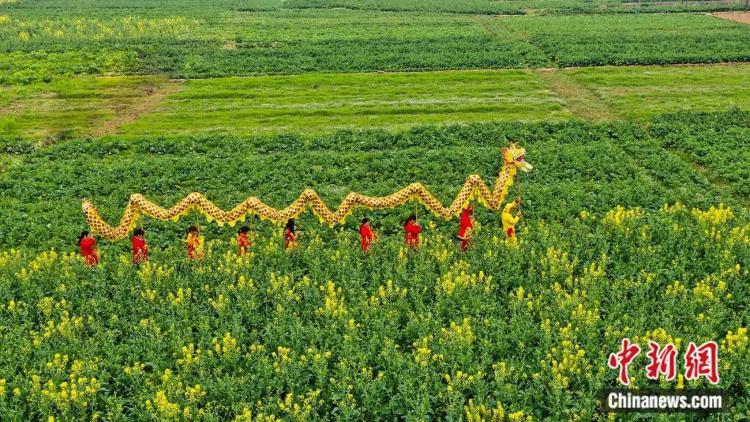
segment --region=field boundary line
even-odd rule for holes
[[[161,86],[157,87],[152,91],[148,91],[145,97],[140,98],[120,112],[117,112],[114,117],[101,123],[88,132],[87,135],[94,138],[98,138],[117,133],[119,128],[132,122],[156,109],[167,97],[175,94],[181,91],[184,85],[184,80],[168,80]]]
[[[609,120],[622,119],[623,116],[611,109],[600,96],[589,88],[577,82],[568,74],[563,69],[555,68],[532,69],[535,75],[548,84],[550,89],[564,102],[564,106],[569,112],[575,116],[591,120]]]

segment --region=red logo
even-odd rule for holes
[[[695,380],[703,376],[712,384],[718,384],[720,379],[718,371],[718,344],[713,341],[708,341],[699,346],[692,342],[689,343],[688,348],[684,356],[685,371],[684,376],[686,380]],[[650,362],[646,366],[646,378],[654,380],[659,379],[659,375],[664,375],[666,381],[671,381],[675,379],[677,370],[677,359],[678,351],[674,344],[668,343],[663,349],[657,342],[649,341],[649,350],[646,354]],[[641,349],[639,345],[631,342],[628,338],[622,338],[620,351],[609,354],[608,366],[613,369],[619,369],[619,382],[624,385],[630,385],[628,367],[640,353]]]
[[[719,383],[718,364],[718,347],[717,343],[713,341],[709,341],[697,347],[694,342],[689,343],[688,349],[685,355],[685,379],[690,380],[695,380],[704,375],[712,385]]]
[[[641,351],[640,347],[636,344],[632,344],[628,338],[622,338],[621,349],[618,353],[609,354],[608,366],[613,369],[620,368],[619,378],[620,382],[627,386],[630,382],[628,371],[628,365],[638,356]]]
[[[665,375],[665,379],[669,381],[673,380],[676,375],[677,350],[673,344],[669,343],[662,349],[657,342],[649,341],[649,352],[646,354],[650,362],[646,367],[646,376],[650,379],[658,379],[660,374]]]

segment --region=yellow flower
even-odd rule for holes
[[[730,207],[725,207],[723,203],[720,203],[718,208],[713,206],[711,206],[708,210],[704,211],[696,208],[692,210],[692,213],[700,223],[711,225],[722,225],[732,218],[734,215]]]
[[[728,331],[725,338],[722,342],[722,347],[727,353],[734,354],[739,353],[746,350],[750,341],[748,337],[747,331],[747,327],[738,327],[736,332]]]
[[[146,408],[155,416],[166,419],[176,419],[180,413],[180,408],[177,404],[170,402],[164,390],[161,390],[156,392],[154,400],[146,400]]]
[[[220,341],[215,338],[212,341],[215,352],[221,356],[225,356],[239,351],[237,344],[237,340],[232,337],[230,333],[226,332]]]
[[[325,285],[319,286],[319,289],[326,294],[323,306],[317,309],[316,313],[320,315],[339,316],[343,316],[347,314],[347,311],[344,302],[341,288],[336,286],[330,279]]]
[[[467,346],[471,345],[476,338],[469,318],[464,318],[460,325],[452,321],[451,322],[449,328],[441,328],[441,337],[450,342],[454,342],[460,345]]]
[[[614,209],[608,211],[602,219],[603,223],[611,225],[619,229],[623,228],[626,221],[634,219],[643,216],[643,212],[639,207],[627,209],[621,206],[618,206]]]

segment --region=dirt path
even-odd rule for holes
[[[750,25],[750,12],[719,12],[711,14],[719,18],[733,21],[741,23]]]
[[[115,116],[111,119],[105,121],[93,128],[88,134],[91,137],[97,138],[116,133],[119,128],[138,119],[139,117],[152,111],[157,108],[166,97],[178,93],[182,89],[184,81],[170,80],[163,85],[152,90],[148,90],[145,97],[137,100],[132,104],[124,106],[121,110],[116,110]]]
[[[608,120],[620,118],[618,114],[608,107],[600,97],[594,92],[582,85],[574,81],[564,70],[556,68],[546,68],[542,69],[536,69],[532,71],[549,84],[553,92],[559,96],[564,102],[564,105],[574,116],[594,120]]]

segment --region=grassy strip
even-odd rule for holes
[[[296,132],[308,134],[330,133],[336,130],[372,127],[401,130],[424,124],[471,123],[505,120],[541,121],[576,118],[609,120],[620,118],[643,120],[655,115],[683,111],[719,111],[750,105],[750,65],[600,67],[568,69],[426,72],[410,73],[320,74],[192,80],[180,85],[180,91],[154,101],[153,92],[161,92],[166,80],[161,77],[80,77],[52,83],[0,88],[0,138],[62,139],[98,133],[126,136],[212,134],[252,135]],[[121,118],[131,112],[132,119]]]
[[[73,77],[63,80],[57,80],[49,84],[14,85],[0,88],[0,138],[15,138],[20,137],[48,141],[53,141],[88,135],[147,99],[150,95],[162,88],[167,82],[166,78],[157,76],[142,76],[134,77],[117,76],[113,77]]]

